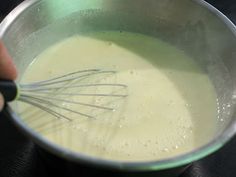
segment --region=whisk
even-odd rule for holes
[[[101,81],[94,81],[93,78],[97,78],[98,75],[112,75],[116,73],[116,71],[109,71],[97,69],[90,69],[88,70],[82,70],[70,73],[60,76],[51,78],[46,80],[35,82],[28,84],[21,84],[17,85],[15,82],[7,80],[0,80],[0,91],[3,95],[6,102],[16,101],[20,101],[29,104],[38,108],[52,115],[57,118],[63,118],[68,120],[72,119],[65,113],[68,112],[90,118],[94,118],[93,116],[87,113],[83,113],[79,110],[75,110],[69,107],[64,106],[67,104],[80,105],[85,107],[89,107],[95,109],[99,109],[109,111],[114,111],[114,108],[102,105],[93,104],[87,103],[80,101],[79,97],[118,97],[123,98],[128,96],[125,92],[120,94],[112,92],[106,93],[74,93],[70,90],[77,88],[80,88],[85,90],[89,88],[99,88],[104,87],[125,89],[128,86],[124,84],[110,83],[105,83]],[[69,98],[75,96],[76,96],[76,100],[71,99]],[[56,111],[58,110],[64,110],[62,111]],[[82,81],[86,80],[86,82]]]

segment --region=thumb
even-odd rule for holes
[[[12,60],[12,59],[8,53],[7,50],[4,46],[2,42],[0,40],[0,78],[8,79],[13,80],[15,80],[17,76],[17,73],[16,68]]]
[[[0,112],[1,112],[4,106],[4,99],[2,94],[0,92]]]

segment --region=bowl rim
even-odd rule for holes
[[[200,159],[216,151],[222,147],[226,143],[236,134],[236,120],[233,120],[227,127],[223,133],[219,135],[207,144],[201,147],[184,154],[170,158],[161,160],[140,162],[134,162],[120,161],[108,160],[96,157],[94,157],[80,153],[71,151],[58,145],[51,142],[36,132],[25,124],[16,113],[12,110],[10,106],[6,106],[5,112],[16,125],[23,133],[34,141],[37,145],[53,154],[72,162],[93,165],[100,167],[119,170],[130,171],[146,171],[163,170],[183,166]],[[11,25],[16,18],[27,9],[39,2],[42,0],[25,0],[9,13],[0,24],[0,40],[4,35],[5,33]],[[224,14],[207,2],[203,0],[190,0],[207,9],[218,17],[231,31],[236,37],[236,27],[231,20],[228,19]]]

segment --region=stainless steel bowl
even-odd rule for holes
[[[196,60],[209,75],[216,89],[219,101],[219,105],[218,128],[216,135],[213,139],[203,146],[189,153],[180,156],[167,159],[148,162],[122,162],[99,159],[94,157],[72,152],[48,141],[27,126],[17,114],[9,107],[7,109],[11,118],[22,131],[32,138],[34,142],[44,149],[57,156],[75,163],[81,162],[114,169],[120,169],[126,171],[156,171],[174,168],[185,165],[204,157],[216,151],[220,148],[233,137],[236,131],[235,106],[236,93],[235,89],[236,85],[236,29],[232,22],[226,18],[223,14],[203,0],[94,0],[26,0],[11,12],[0,25],[0,35],[7,47],[19,70],[19,79],[29,63],[44,49],[60,40],[76,34],[90,31],[113,30],[136,32],[159,38],[183,50]]]

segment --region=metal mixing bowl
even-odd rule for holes
[[[213,139],[203,146],[189,153],[168,159],[160,160],[149,162],[121,162],[101,159],[72,152],[46,140],[27,126],[17,114],[9,106],[7,109],[10,117],[21,130],[33,139],[34,142],[44,149],[56,156],[74,163],[81,163],[81,162],[98,166],[126,171],[157,171],[175,168],[185,165],[204,157],[216,151],[232,138],[236,131],[235,107],[236,91],[235,93],[236,81],[236,29],[232,22],[225,17],[222,13],[204,1],[200,0],[85,0],[44,0],[40,1],[34,0],[26,0],[11,12],[3,21],[0,26],[0,35],[14,60],[19,70],[19,80],[28,65],[38,54],[51,45],[63,39],[76,34],[91,31],[114,30],[127,31],[140,33],[159,38],[179,48],[196,60],[209,75],[216,89],[219,102],[219,113],[217,118],[218,124],[217,131]]]

